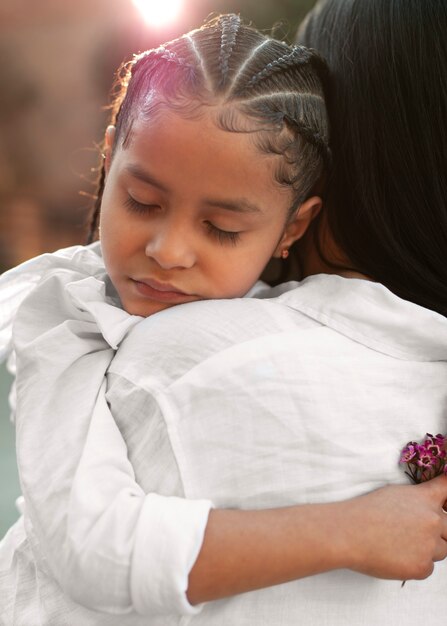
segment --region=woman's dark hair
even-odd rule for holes
[[[267,131],[255,133],[257,144],[261,150],[284,156],[278,163],[277,180],[294,189],[294,200],[290,210],[292,214],[310,194],[316,184],[324,175],[329,153],[327,118],[322,83],[326,68],[319,55],[301,46],[291,46],[265,36],[253,28],[242,24],[238,15],[222,15],[202,27],[162,46],[139,55],[123,67],[119,75],[119,89],[112,107],[112,118],[110,123],[116,126],[114,150],[119,146],[125,146],[131,136],[133,123],[139,116],[151,120],[165,107],[187,116],[195,116],[202,105],[219,104],[217,124],[226,130],[238,132]],[[98,192],[90,225],[90,242],[96,237],[105,176],[103,167],[100,175]]]
[[[355,268],[382,283],[399,296],[447,316],[447,2],[443,0],[322,0],[308,16],[297,36],[300,42],[317,50],[328,62],[330,76],[327,98],[331,128],[331,145],[333,157],[333,170],[326,196],[326,214],[332,234]]]

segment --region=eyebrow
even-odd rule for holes
[[[238,213],[262,213],[262,210],[256,205],[244,198],[224,199],[204,199],[204,205],[227,210]],[[124,170],[133,177],[158,189],[166,193],[169,192],[168,187],[158,180],[151,174],[136,164],[129,164]]]
[[[205,199],[205,204],[212,207],[220,208],[235,212],[242,213],[262,213],[262,211],[259,207],[254,204],[243,198],[238,199],[225,200],[213,199]]]
[[[149,173],[136,164],[129,164],[125,169],[126,173],[130,174],[133,177],[159,189],[165,192],[169,192],[168,188]]]

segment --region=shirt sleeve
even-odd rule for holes
[[[155,494],[150,494],[145,497],[136,528],[131,573],[131,592],[133,604],[137,612],[143,615],[154,613],[159,614],[169,612],[185,615],[192,615],[200,612],[202,605],[192,606],[187,599],[188,575],[196,560],[203,541],[203,537],[211,505],[209,501],[190,500],[174,497],[165,497]],[[146,556],[152,555],[152,562],[158,566],[154,572]]]
[[[26,512],[47,567],[65,592],[77,602],[92,609],[115,614],[137,612],[145,615],[168,614],[192,615],[201,610],[188,604],[186,593],[189,572],[199,553],[212,502],[205,500],[188,500],[146,493],[137,482],[125,442],[110,411],[105,395],[106,385],[105,374],[115,353],[113,348],[137,320],[129,320],[124,311],[107,306],[102,294],[98,294],[98,281],[64,271],[43,282],[25,301],[19,312],[14,329],[14,336],[17,361],[17,455]]]
[[[205,500],[187,500],[183,498],[164,496],[153,493],[145,494],[135,480],[134,470],[127,456],[127,447],[105,401],[105,382],[94,408],[82,455],[70,492],[69,521],[69,537],[71,546],[65,555],[63,572],[59,575],[64,587],[76,601],[90,608],[107,612],[134,610],[143,615],[175,614],[192,615],[200,612],[201,606],[192,607],[187,599],[188,575],[199,553],[212,502]]]

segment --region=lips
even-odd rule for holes
[[[192,294],[188,294],[177,289],[172,285],[168,283],[161,283],[152,279],[148,279],[131,279],[132,284],[140,296],[153,301],[162,302],[173,304],[178,304],[193,301],[200,299],[197,295]]]
[[[168,293],[173,293],[185,295],[189,295],[177,289],[173,285],[166,283],[162,283],[152,279],[135,279],[135,282],[141,283],[146,285],[157,291]]]

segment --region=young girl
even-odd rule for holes
[[[99,225],[101,242],[44,255],[6,274],[2,279],[4,316],[1,336],[5,347],[9,339],[9,323],[15,316],[12,346],[17,358],[17,453],[26,514],[2,541],[0,553],[1,615],[5,624],[112,624],[133,623],[170,624],[201,611],[193,604],[341,567],[385,577],[406,578],[427,576],[436,560],[446,557],[440,508],[447,494],[444,480],[418,488],[386,488],[368,496],[334,504],[300,506],[266,511],[213,511],[209,498],[182,499],[173,473],[164,474],[160,494],[146,492],[137,484],[125,445],[107,405],[105,376],[119,343],[143,318],[180,304],[199,312],[199,300],[240,298],[251,289],[271,256],[284,258],[322,206],[320,198],[314,194],[323,177],[328,156],[327,125],[320,74],[325,69],[316,54],[302,47],[291,48],[242,25],[237,15],[224,16],[160,48],[136,57],[129,67],[106,135],[104,170],[91,232]],[[152,317],[155,328],[172,320],[172,311]],[[163,466],[153,457],[153,473],[163,474]],[[159,434],[160,462],[166,443]],[[178,368],[193,354],[178,356]]]

